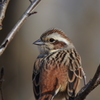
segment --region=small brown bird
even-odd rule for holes
[[[78,91],[78,88],[80,84],[80,79],[84,78],[84,82],[86,83],[85,78],[85,74],[82,68],[81,59],[80,55],[79,55],[74,46],[70,40],[65,34],[64,32],[58,29],[52,29],[46,32],[41,35],[40,39],[39,39],[33,43],[36,45],[38,45],[40,52],[40,53],[36,60],[34,64],[33,73],[33,78],[32,76],[33,82],[33,89],[36,100],[61,100],[62,98],[66,98],[66,100],[70,97],[74,98],[76,95]]]

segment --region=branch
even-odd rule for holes
[[[100,84],[100,65],[99,65],[95,74],[92,80],[91,80],[82,88],[74,99],[75,100],[84,100],[88,94]]]
[[[5,17],[6,10],[10,0],[0,0],[3,2],[0,2],[0,31],[2,28],[2,22]]]
[[[1,96],[1,100],[4,100],[2,88],[2,86],[4,79],[4,68],[2,66],[0,74],[0,90]]]
[[[1,44],[0,49],[0,56],[1,56],[8,45],[14,37],[17,32],[20,28],[23,23],[26,19],[27,18],[31,15],[35,13],[36,12],[33,12],[35,8],[41,0],[35,0],[33,1],[31,0],[31,4],[30,5],[27,9],[19,20],[12,29],[9,33],[7,37],[5,39],[3,43]]]

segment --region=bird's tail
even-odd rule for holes
[[[53,96],[48,94],[48,95],[41,96],[39,99],[40,100],[53,100]]]
[[[61,87],[61,85],[54,91],[49,91],[42,93],[41,94],[38,100],[53,100],[53,99],[55,96],[59,91]]]

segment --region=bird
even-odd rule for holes
[[[74,98],[77,94],[79,90],[80,82],[80,81],[83,77],[84,81],[84,84],[86,84],[86,77],[84,72],[82,66],[81,58],[76,49],[71,41],[61,29],[53,28],[52,28],[43,33],[38,40],[36,40],[33,44],[37,45],[39,49],[40,53],[36,59],[34,63],[33,70],[32,79],[33,85],[33,89],[34,95],[36,100],[63,100],[61,99],[65,98],[65,100],[69,100],[69,98]]]

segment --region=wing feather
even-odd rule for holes
[[[32,77],[33,83],[33,87],[34,95],[36,99],[37,100],[39,99],[40,95],[40,87],[39,83],[40,77],[40,68],[39,64],[41,63],[41,59],[39,58],[37,58],[34,64],[33,73]]]
[[[45,59],[43,63],[42,60],[39,60],[39,57],[34,64],[33,76],[32,80],[33,78],[33,89],[36,100],[52,100],[57,93],[58,93],[60,88],[60,84],[58,83],[57,72],[56,74],[56,69],[54,69],[56,66],[57,65],[53,63],[55,62],[51,62],[51,61],[47,63],[46,64],[46,60]],[[37,64],[40,63],[42,64]]]
[[[81,60],[79,55],[75,55],[77,56],[72,58],[73,59],[69,58],[70,62],[69,60],[70,63],[68,67],[68,84],[67,91],[69,96],[74,97],[77,93],[80,82],[80,79],[82,79],[82,70],[81,72],[82,68],[81,65],[81,61],[77,61],[80,60]]]

